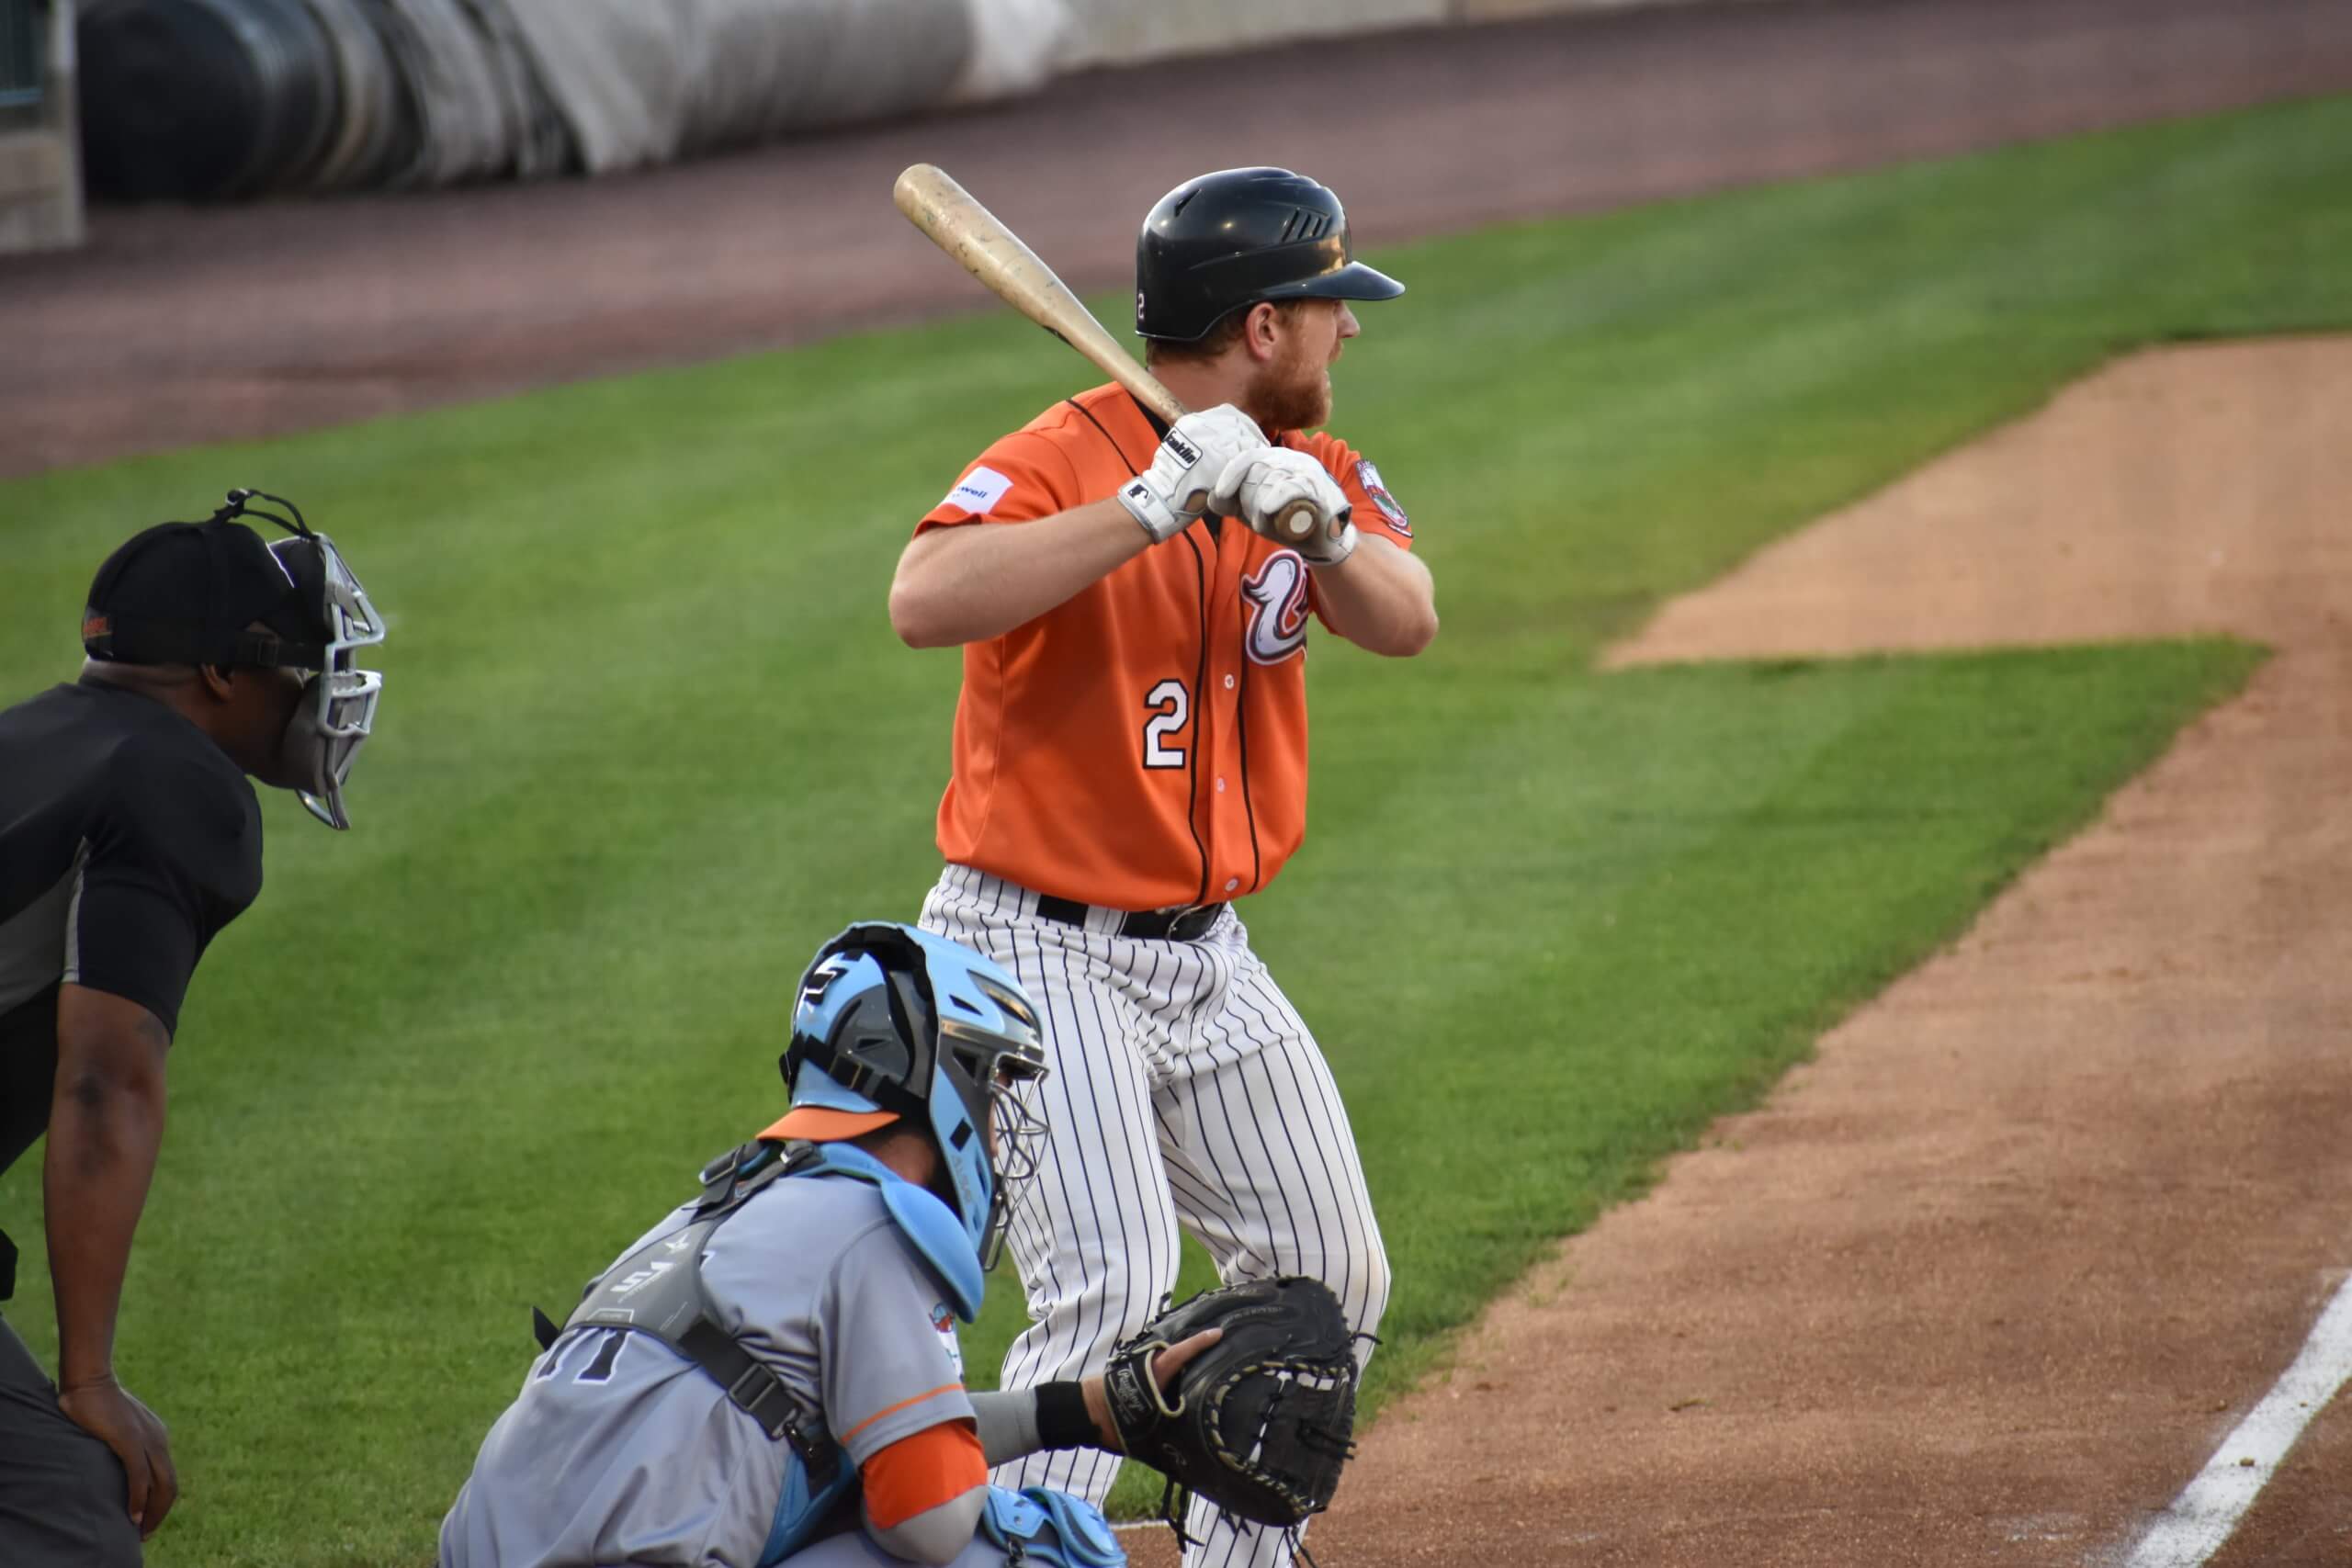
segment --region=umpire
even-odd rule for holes
[[[235,491],[207,523],[165,523],[135,535],[99,567],[82,622],[85,660],[80,678],[0,712],[0,1171],[11,1167],[46,1130],[42,1207],[58,1321],[59,1380],[52,1386],[15,1332],[0,1322],[0,1563],[136,1564],[178,1490],[164,1424],[115,1379],[112,1353],[121,1282],[164,1130],[165,1059],[189,979],[209,941],[250,905],[262,885],[262,820],[247,775],[298,793],[322,822],[346,828],[342,788],[372,723],[382,678],[356,667],[356,649],[382,640],[381,625],[333,543],[300,520],[252,507],[256,492]],[[13,1293],[17,1248],[0,1235],[0,1302]],[[292,535],[272,547],[237,517],[266,518]]]

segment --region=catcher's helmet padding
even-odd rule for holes
[[[802,980],[789,1044],[778,1066],[793,1093],[794,1110],[766,1135],[846,1137],[900,1118],[929,1132],[941,1156],[958,1215],[985,1268],[993,1263],[1008,1213],[1005,1186],[1025,1175],[1035,1155],[1020,1145],[1040,1124],[1009,1091],[1012,1084],[1041,1077],[1046,1070],[1034,1005],[1011,976],[975,951],[912,927],[877,922],[851,926],[822,948]],[[824,1112],[822,1134],[800,1129],[803,1111]],[[999,1146],[992,1161],[987,1146],[992,1119]]]
[[[1311,178],[1277,167],[1252,167],[1215,172],[1186,182],[1159,199],[1144,220],[1137,243],[1136,298],[1138,336],[1171,342],[1196,342],[1232,310],[1262,300],[1321,298],[1365,300],[1389,299],[1404,293],[1404,285],[1353,258],[1348,220],[1336,194]]]

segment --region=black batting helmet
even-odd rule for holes
[[[1137,242],[1136,331],[1142,337],[1171,342],[1198,342],[1229,311],[1259,301],[1315,298],[1371,300],[1396,298],[1405,286],[1353,258],[1346,214],[1335,193],[1314,180],[1280,167],[1250,167],[1215,172],[1187,181],[1159,200],[1144,220]]]

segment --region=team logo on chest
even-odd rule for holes
[[[940,1336],[948,1358],[958,1377],[963,1374],[963,1361],[955,1314],[944,1302],[935,1304],[929,1316],[934,1331]]]
[[[1301,652],[1306,640],[1309,609],[1306,569],[1298,553],[1283,549],[1269,557],[1255,574],[1244,579],[1240,590],[1250,607],[1245,644],[1250,659],[1261,664],[1274,664]]]

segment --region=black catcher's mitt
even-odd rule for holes
[[[1318,1280],[1293,1277],[1253,1281],[1205,1292],[1163,1313],[1115,1349],[1105,1373],[1105,1392],[1125,1453],[1161,1470],[1170,1480],[1162,1512],[1182,1535],[1178,1489],[1195,1491],[1233,1514],[1263,1525],[1290,1529],[1328,1506],[1354,1446],[1351,1439],[1357,1377],[1352,1334],[1331,1291]],[[1213,1327],[1223,1329],[1222,1338],[1181,1369],[1164,1399],[1149,1371],[1158,1351]]]

